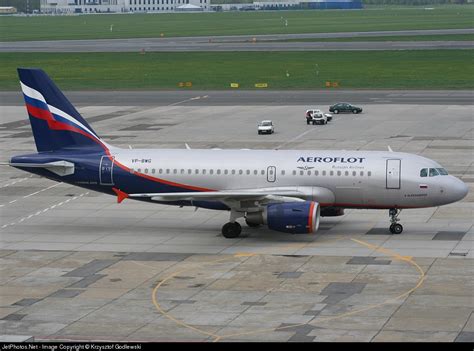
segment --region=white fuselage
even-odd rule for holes
[[[116,160],[131,169],[136,173],[166,181],[193,187],[219,191],[226,190],[268,188],[303,188],[312,200],[320,202],[322,206],[330,206],[364,208],[410,208],[436,206],[457,201],[462,192],[465,196],[466,186],[460,180],[452,176],[420,177],[420,169],[425,168],[441,168],[439,164],[429,159],[412,154],[393,152],[365,151],[291,150],[180,150],[113,149],[112,154]]]

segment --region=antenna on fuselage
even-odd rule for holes
[[[185,145],[186,149],[191,150],[191,148],[186,142]]]
[[[388,150],[389,152],[393,152],[392,148],[388,145],[387,144]]]

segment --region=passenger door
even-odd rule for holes
[[[99,177],[100,185],[113,185],[113,169],[114,157],[109,158],[109,156],[102,156],[100,163],[99,170]]]
[[[389,189],[400,189],[401,185],[401,160],[399,159],[387,159],[386,162],[386,188]]]

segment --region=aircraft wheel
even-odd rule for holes
[[[397,235],[402,233],[403,231],[403,226],[400,224],[397,223],[395,224],[390,225],[390,232]]]
[[[237,238],[241,233],[242,228],[238,222],[227,222],[222,228],[222,233],[225,238]]]
[[[248,220],[245,220],[247,225],[248,226],[254,228],[258,227],[261,225],[256,223],[255,223],[247,221]]]

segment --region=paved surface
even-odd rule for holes
[[[353,32],[292,34],[217,36],[158,38],[145,38],[90,40],[23,41],[19,42],[0,42],[0,52],[113,52],[140,51],[144,49],[148,51],[279,51],[332,50],[384,50],[457,49],[474,48],[474,41],[425,41],[403,42],[286,42],[280,41],[292,39],[343,38],[358,37],[391,36],[437,35],[450,34],[474,34],[474,29],[446,29],[444,30],[419,30],[397,31]]]
[[[405,91],[399,90],[358,90],[329,89],[323,90],[294,91],[256,90],[249,91],[243,90],[213,91],[185,90],[161,91],[79,91],[67,92],[66,94],[76,106],[126,106],[135,105],[151,107],[167,105],[210,106],[261,105],[265,106],[312,105],[329,105],[341,101],[346,101],[356,104],[410,104],[449,105],[472,105],[474,98],[474,92],[470,90],[409,90]],[[22,95],[18,90],[11,92],[0,92],[0,101],[2,105],[17,106],[24,106],[24,101]]]
[[[253,36],[240,37],[238,42],[233,37],[215,38],[210,37],[206,39],[201,37],[191,38],[172,38],[168,39],[160,38],[107,39],[91,40],[68,40],[46,41],[1,42],[0,52],[138,52],[142,50],[167,52],[212,51],[307,51],[330,50],[409,50],[470,49],[474,48],[474,41],[381,41],[375,42],[371,41],[363,42],[285,42],[266,39],[253,41]]]
[[[235,240],[223,239],[219,232],[229,213],[147,204],[127,201],[117,205],[112,197],[38,178],[8,167],[0,166],[0,328],[4,339],[33,337],[37,340],[173,340],[342,341],[474,341],[473,224],[474,183],[472,105],[374,104],[365,106],[362,115],[339,115],[327,126],[306,126],[303,116],[308,105],[254,105],[242,103],[225,106],[190,104],[176,100],[166,105],[82,105],[80,110],[97,132],[112,144],[123,147],[184,147],[185,141],[193,147],[384,150],[389,144],[396,151],[411,152],[433,158],[469,185],[470,193],[463,201],[443,207],[405,211],[400,215],[406,231],[400,236],[387,235],[388,217],[387,211],[351,210],[341,217],[323,218],[320,231],[313,236],[295,236],[270,231],[264,228],[244,228],[242,237]],[[4,105],[0,107],[0,160],[34,150],[30,129],[26,121],[24,107]],[[270,136],[258,136],[255,130],[257,120],[273,118],[278,132]]]

